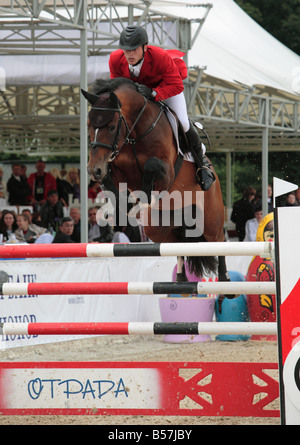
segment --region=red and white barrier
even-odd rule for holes
[[[120,282],[88,283],[76,282],[78,283],[6,283],[0,284],[0,295],[54,295],[89,294],[130,295],[142,294],[140,295],[175,294],[225,294],[229,295],[233,294],[237,295],[244,294],[275,294],[275,282],[206,282],[188,282],[184,283],[172,282]]]
[[[242,243],[236,242],[222,242],[204,243],[200,242],[198,243],[132,243],[128,244],[98,243],[48,244],[4,245],[0,246],[0,258],[42,258],[93,257],[114,257],[177,256],[232,256],[236,255],[245,256],[254,256],[271,257],[273,250],[273,243],[267,242],[246,242]]]
[[[225,322],[180,322],[176,323],[154,322],[132,322],[104,323],[81,322],[77,323],[4,323],[0,324],[0,334],[5,335],[169,335],[218,335],[222,334],[227,335],[250,335],[254,334],[261,335],[276,335],[277,329],[276,323],[244,322],[235,322],[231,323]]]

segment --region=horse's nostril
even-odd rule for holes
[[[91,176],[92,180],[97,181],[101,179],[101,169],[99,168],[92,168],[88,167],[87,170],[89,175]]]
[[[101,178],[101,170],[99,167],[95,172],[95,176],[99,181]]]

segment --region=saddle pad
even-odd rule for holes
[[[194,159],[192,154],[190,152],[186,154],[183,154],[180,148],[178,136],[178,124],[176,119],[173,114],[169,109],[168,107],[165,107],[165,111],[171,126],[173,132],[175,137],[177,148],[178,153],[182,155],[184,160],[195,163],[194,162]]]

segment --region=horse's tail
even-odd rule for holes
[[[192,256],[187,258],[188,267],[190,272],[195,274],[200,277],[214,275],[218,275],[218,257],[208,256]],[[201,236],[201,237],[194,240],[190,238],[185,241],[192,242],[206,242],[205,236]]]
[[[219,261],[217,256],[187,256],[186,261],[187,259],[188,267],[189,271],[200,277],[215,275],[218,275],[218,269]],[[195,224],[191,226],[187,226],[184,220],[183,224],[175,229],[176,235],[178,242],[187,243],[192,243],[207,242],[207,241],[203,234],[201,235]]]

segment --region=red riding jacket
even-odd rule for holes
[[[144,84],[157,92],[155,99],[157,101],[163,100],[181,93],[184,89],[181,75],[176,63],[167,51],[158,47],[148,45],[147,50],[145,53],[144,60],[139,77],[132,77],[129,70],[129,66],[124,54],[123,50],[119,49],[111,53],[109,61],[110,75],[111,78],[122,77],[128,78],[140,84]],[[177,60],[185,64],[181,59]]]

